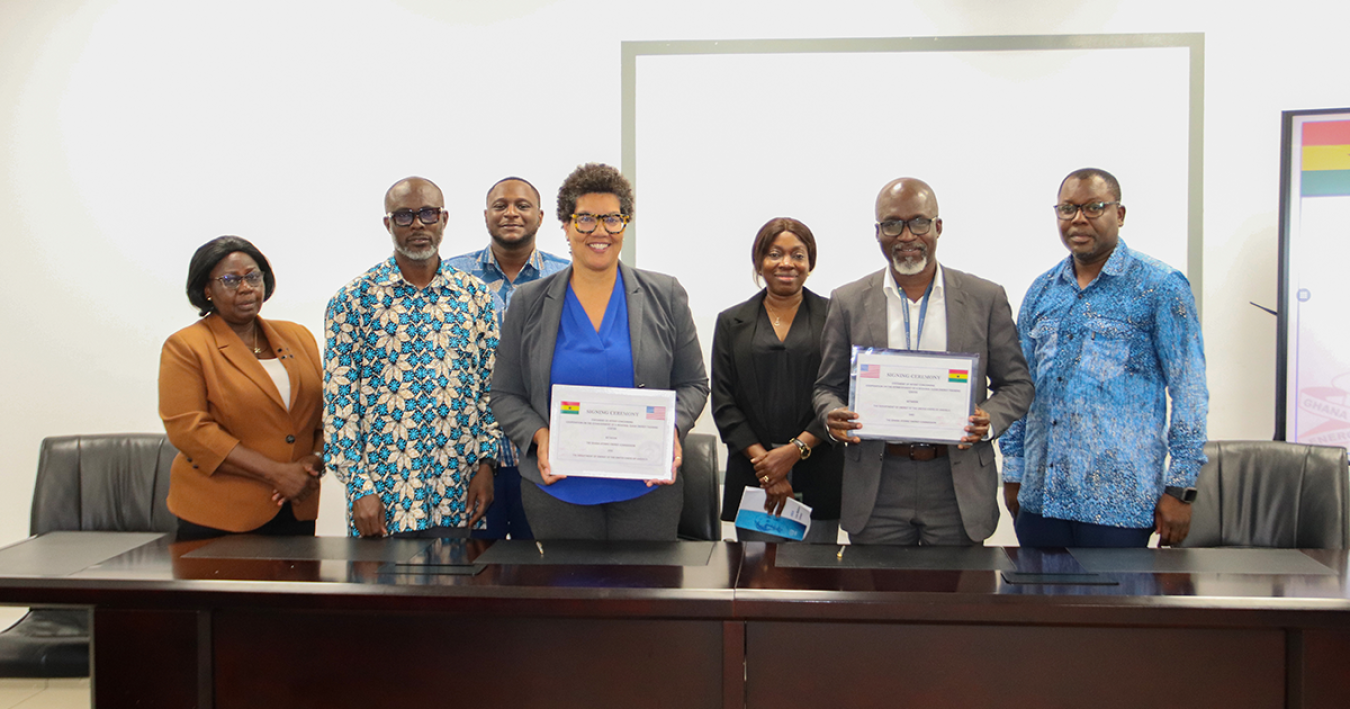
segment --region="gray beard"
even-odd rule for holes
[[[437,245],[430,246],[423,250],[419,251],[405,248],[398,243],[391,233],[391,238],[394,243],[395,251],[400,254],[414,261],[423,261],[430,260],[438,254],[439,248]]]
[[[915,275],[920,273],[928,266],[928,259],[926,251],[916,258],[912,257],[908,258],[893,254],[892,259],[892,265],[895,271],[901,275]]]

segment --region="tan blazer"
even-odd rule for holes
[[[218,467],[236,445],[241,444],[274,460],[292,462],[322,449],[322,370],[318,347],[312,334],[300,324],[282,321],[257,320],[289,376],[291,388],[289,412],[270,376],[245,344],[218,315],[212,314],[169,337],[162,349],[159,382],[159,409],[169,440],[180,451],[172,464],[168,508],[178,517],[202,525],[235,532],[251,531],[271,520],[278,512],[271,487],[263,482],[231,474],[214,475]],[[316,519],[320,496],[315,494],[293,508],[299,520]]]

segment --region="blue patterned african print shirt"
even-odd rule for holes
[[[491,372],[498,343],[498,328],[488,287],[443,261],[436,276],[424,290],[404,280],[393,256],[343,287],[329,302],[325,317],[324,396],[325,463],[347,487],[349,531],[356,536],[349,509],[356,498],[378,494],[386,511],[387,530],[391,533],[467,524],[466,489],[481,459],[496,459],[500,434],[489,407]]]
[[[1080,290],[1070,257],[1034,281],[1021,306],[1018,323],[1021,345],[1032,370],[1037,395],[1028,414],[1001,437],[1004,481],[1021,483],[1019,502],[1024,510],[1047,517],[1121,527],[1154,527],[1154,510],[1165,485],[1192,486],[1203,463],[1208,399],[1201,330],[1190,285],[1183,274],[1161,262],[1127,248],[1122,239],[1093,283]],[[1171,399],[1170,426],[1168,420],[1168,395]]]
[[[489,246],[481,251],[471,252],[448,259],[450,265],[481,280],[491,291],[496,313],[499,332],[504,316],[513,295],[518,287],[564,269],[571,263],[567,260],[536,249],[517,275],[514,284],[506,278]],[[502,466],[516,466],[519,454],[514,445],[503,437],[498,463]]]

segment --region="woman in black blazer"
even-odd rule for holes
[[[835,543],[838,537],[843,459],[842,446],[834,446],[813,412],[812,393],[821,358],[820,341],[829,301],[803,287],[816,262],[816,242],[809,228],[794,218],[774,218],[758,231],[751,254],[757,281],[762,278],[767,286],[752,298],[719,314],[715,330],[712,357],[712,411],[728,453],[722,520],[734,521],[745,486],[760,486],[767,492],[769,511],[780,513],[787,499],[794,497],[814,509],[806,542]],[[738,528],[738,539],[745,541],[785,541],[780,537]]]

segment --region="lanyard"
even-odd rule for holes
[[[920,343],[926,316],[926,312],[937,274],[935,273],[926,290],[921,300],[917,331],[915,335],[913,344],[911,344],[910,321],[910,304],[909,299],[903,288],[899,288],[899,293],[901,297],[903,306],[902,310],[904,319],[906,350],[915,350]]]

